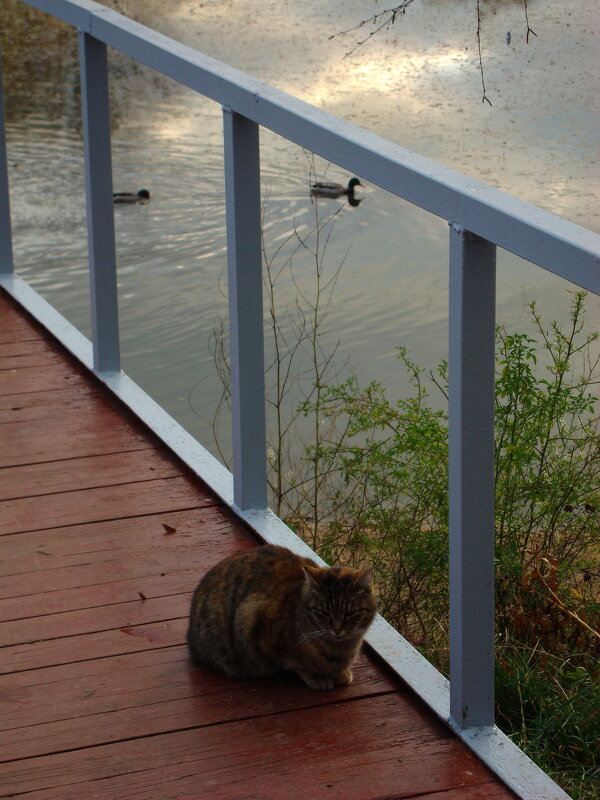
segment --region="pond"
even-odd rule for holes
[[[535,33],[527,44],[523,3],[510,0],[487,1],[482,7],[482,56],[487,94],[492,104],[484,103],[476,35],[477,23],[475,0],[415,2],[395,24],[344,59],[365,30],[329,39],[378,10],[378,3],[354,0],[204,0],[161,3],[138,0],[116,0],[106,4],[172,37],[399,144],[599,232],[597,133],[600,114],[595,82],[598,17],[590,3],[528,0],[529,22]],[[115,207],[123,368],[203,443],[214,450],[212,421],[223,391],[210,349],[214,331],[226,315],[226,265],[221,108],[119,54],[110,51],[114,191],[150,190],[149,203]],[[406,390],[406,378],[396,361],[396,347],[405,345],[414,361],[432,368],[447,354],[447,224],[369,184],[360,190],[361,204],[353,208],[339,200],[311,200],[308,183],[316,176],[345,183],[350,176],[263,129],[261,151],[265,249],[274,274],[288,261],[275,286],[285,336],[292,336],[300,308],[310,316],[320,280],[320,310],[329,305],[318,331],[324,359],[334,351],[338,378],[353,371],[361,382],[381,380],[393,395]],[[2,34],[12,209],[17,270],[79,327],[89,335],[87,264],[76,33],[16,0],[7,0]],[[545,319],[568,319],[571,285],[505,252],[498,252],[498,322],[529,330],[526,303],[535,299]],[[600,301],[588,298],[588,321],[600,324]],[[303,355],[293,369],[300,375],[310,366],[310,354]],[[220,441],[226,455],[229,435],[222,427]],[[287,401],[297,403],[303,392],[294,390]],[[315,262],[316,236],[324,256]]]

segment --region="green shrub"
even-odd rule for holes
[[[496,712],[499,726],[578,800],[599,800],[600,632],[600,419],[596,412],[599,378],[598,333],[584,332],[584,293],[575,293],[568,325],[545,326],[533,302],[530,306],[536,336],[497,329],[495,414],[496,578]],[[273,349],[267,372],[270,425],[269,453],[272,506],[329,563],[371,564],[375,570],[381,613],[443,672],[448,672],[448,518],[447,475],[448,416],[432,402],[431,391],[447,398],[447,363],[428,372],[411,361],[405,348],[398,348],[398,357],[409,378],[410,396],[391,401],[379,382],[361,388],[354,377],[333,385],[335,347],[327,356],[320,344],[339,269],[325,280],[324,259],[334,216],[301,237],[296,228],[284,244],[291,249],[285,261],[294,277],[293,260],[305,249],[314,260],[314,288],[301,290],[306,307],[280,310],[278,287],[284,273],[274,265],[284,245],[265,257]],[[215,333],[215,360],[228,398],[229,375],[222,330]],[[307,400],[289,411],[289,392],[294,384]]]
[[[545,327],[534,303],[530,306],[536,337],[497,328],[496,457],[497,710],[499,724],[537,761],[554,774],[578,797],[593,798],[594,775],[598,779],[600,612],[600,572],[597,559],[600,548],[600,419],[596,413],[599,358],[593,352],[599,333],[584,333],[584,292],[573,295],[569,325]],[[444,671],[448,670],[447,627],[447,412],[433,410],[429,394],[432,388],[447,396],[447,363],[428,374],[410,360],[405,349],[399,348],[399,359],[410,377],[412,395],[392,402],[378,382],[361,388],[353,377],[336,386],[320,386],[318,409],[309,401],[301,409],[307,417],[316,412],[330,424],[304,453],[314,475],[320,476],[319,530],[312,530],[312,541],[327,560],[361,564],[368,561],[375,567],[382,614]],[[314,510],[306,507],[295,519],[314,519]]]

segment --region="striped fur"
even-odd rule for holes
[[[371,571],[340,567],[322,568],[282,547],[264,545],[251,551],[235,554],[218,563],[200,581],[192,599],[188,637],[190,654],[197,665],[215,670],[230,676],[253,677],[269,676],[284,671],[295,671],[312,689],[330,689],[337,685],[349,685],[352,680],[351,668],[364,636],[377,610],[371,584]]]

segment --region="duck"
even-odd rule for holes
[[[149,191],[145,189],[140,189],[137,193],[121,192],[113,193],[113,203],[117,204],[126,203],[135,203],[150,199],[150,195]]]
[[[345,195],[349,197],[350,200],[354,199],[354,191],[356,186],[362,186],[358,178],[354,177],[350,179],[347,187],[337,183],[328,183],[318,182],[311,185],[311,195],[321,197],[338,198]]]

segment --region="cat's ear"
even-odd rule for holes
[[[373,579],[373,571],[370,567],[369,569],[359,572],[356,582],[356,584],[359,588],[367,590],[371,587]]]
[[[312,587],[316,587],[319,583],[318,579],[320,574],[320,569],[315,566],[303,565],[302,569],[304,573],[307,585]]]

